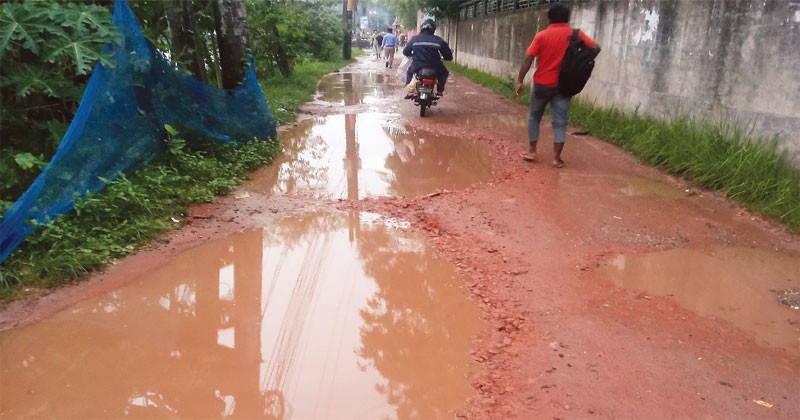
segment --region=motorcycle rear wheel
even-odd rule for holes
[[[421,102],[419,106],[420,110],[420,117],[425,117],[426,112],[427,104],[426,102]]]

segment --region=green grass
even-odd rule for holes
[[[513,78],[505,80],[496,77],[483,72],[453,63],[447,63],[446,67],[451,70],[465,76],[474,82],[482,86],[486,87],[507,98],[517,103],[527,105],[529,101],[529,95],[523,94],[518,97],[515,94],[515,82]]]
[[[33,234],[4,262],[0,276],[0,299],[7,300],[14,297],[25,287],[50,287],[81,278],[92,271],[106,265],[114,259],[128,254],[163,232],[178,227],[190,204],[214,201],[217,196],[230,192],[253,170],[262,165],[270,163],[281,150],[280,143],[272,140],[261,141],[256,140],[240,145],[216,145],[203,152],[191,152],[180,150],[164,159],[147,165],[129,177],[121,177],[109,183],[102,193],[90,195],[76,204],[75,211],[44,224],[43,228]]]
[[[45,224],[42,229],[31,235],[0,267],[0,300],[7,301],[19,296],[25,287],[52,287],[83,278],[90,273],[109,264],[112,260],[129,254],[164,232],[180,226],[180,221],[191,204],[213,202],[217,196],[230,192],[256,168],[272,162],[282,149],[278,141],[252,141],[239,145],[212,145],[199,152],[191,152],[182,147],[182,139],[169,139],[172,153],[161,160],[147,165],[129,177],[122,177],[110,183],[103,192],[89,196],[77,203],[75,211]],[[279,124],[284,124],[295,119],[299,106],[310,98],[320,77],[351,61],[340,60],[332,62],[308,62],[297,65],[293,76],[288,79],[278,78],[261,82],[267,100]],[[353,49],[353,56],[359,54],[360,50]]]
[[[700,186],[719,191],[759,214],[779,220],[795,232],[800,232],[800,172],[790,166],[787,159],[776,150],[777,138],[769,139],[756,137],[728,123],[712,123],[681,117],[663,121],[635,113],[628,113],[613,109],[603,109],[576,99],[570,109],[570,124],[578,126],[602,140],[618,145],[646,162],[691,181]],[[515,97],[513,80],[505,81],[487,74],[461,66],[448,64],[449,68],[488,88],[521,104],[528,104],[528,95]]]

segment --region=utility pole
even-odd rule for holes
[[[351,48],[352,27],[353,17],[353,12],[355,9],[355,4],[357,0],[343,0],[343,21],[346,31],[344,36],[343,49],[343,59],[351,59],[352,55]]]

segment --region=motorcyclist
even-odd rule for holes
[[[437,95],[442,96],[445,88],[445,84],[449,74],[442,61],[443,60],[449,61],[453,59],[452,51],[447,43],[441,37],[434,35],[436,28],[436,22],[429,18],[422,23],[419,34],[413,37],[406,45],[403,50],[404,56],[411,57],[413,60],[407,72],[407,76],[406,85],[410,85],[415,73],[424,68],[432,68],[436,70],[437,74]],[[406,97],[407,99],[413,97],[413,93],[409,93]]]

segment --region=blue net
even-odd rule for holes
[[[43,222],[72,210],[75,198],[100,191],[105,187],[104,179],[115,179],[120,173],[129,174],[166,151],[165,123],[174,127],[189,144],[211,139],[222,142],[276,138],[276,125],[258,84],[251,59],[242,84],[232,89],[220,89],[203,83],[175,65],[145,39],[137,20],[125,0],[116,0],[112,22],[122,34],[121,43],[107,46],[114,68],[96,64],[78,109],[53,158],[28,189],[5,214],[0,224],[0,264],[36,229],[28,220]]]

